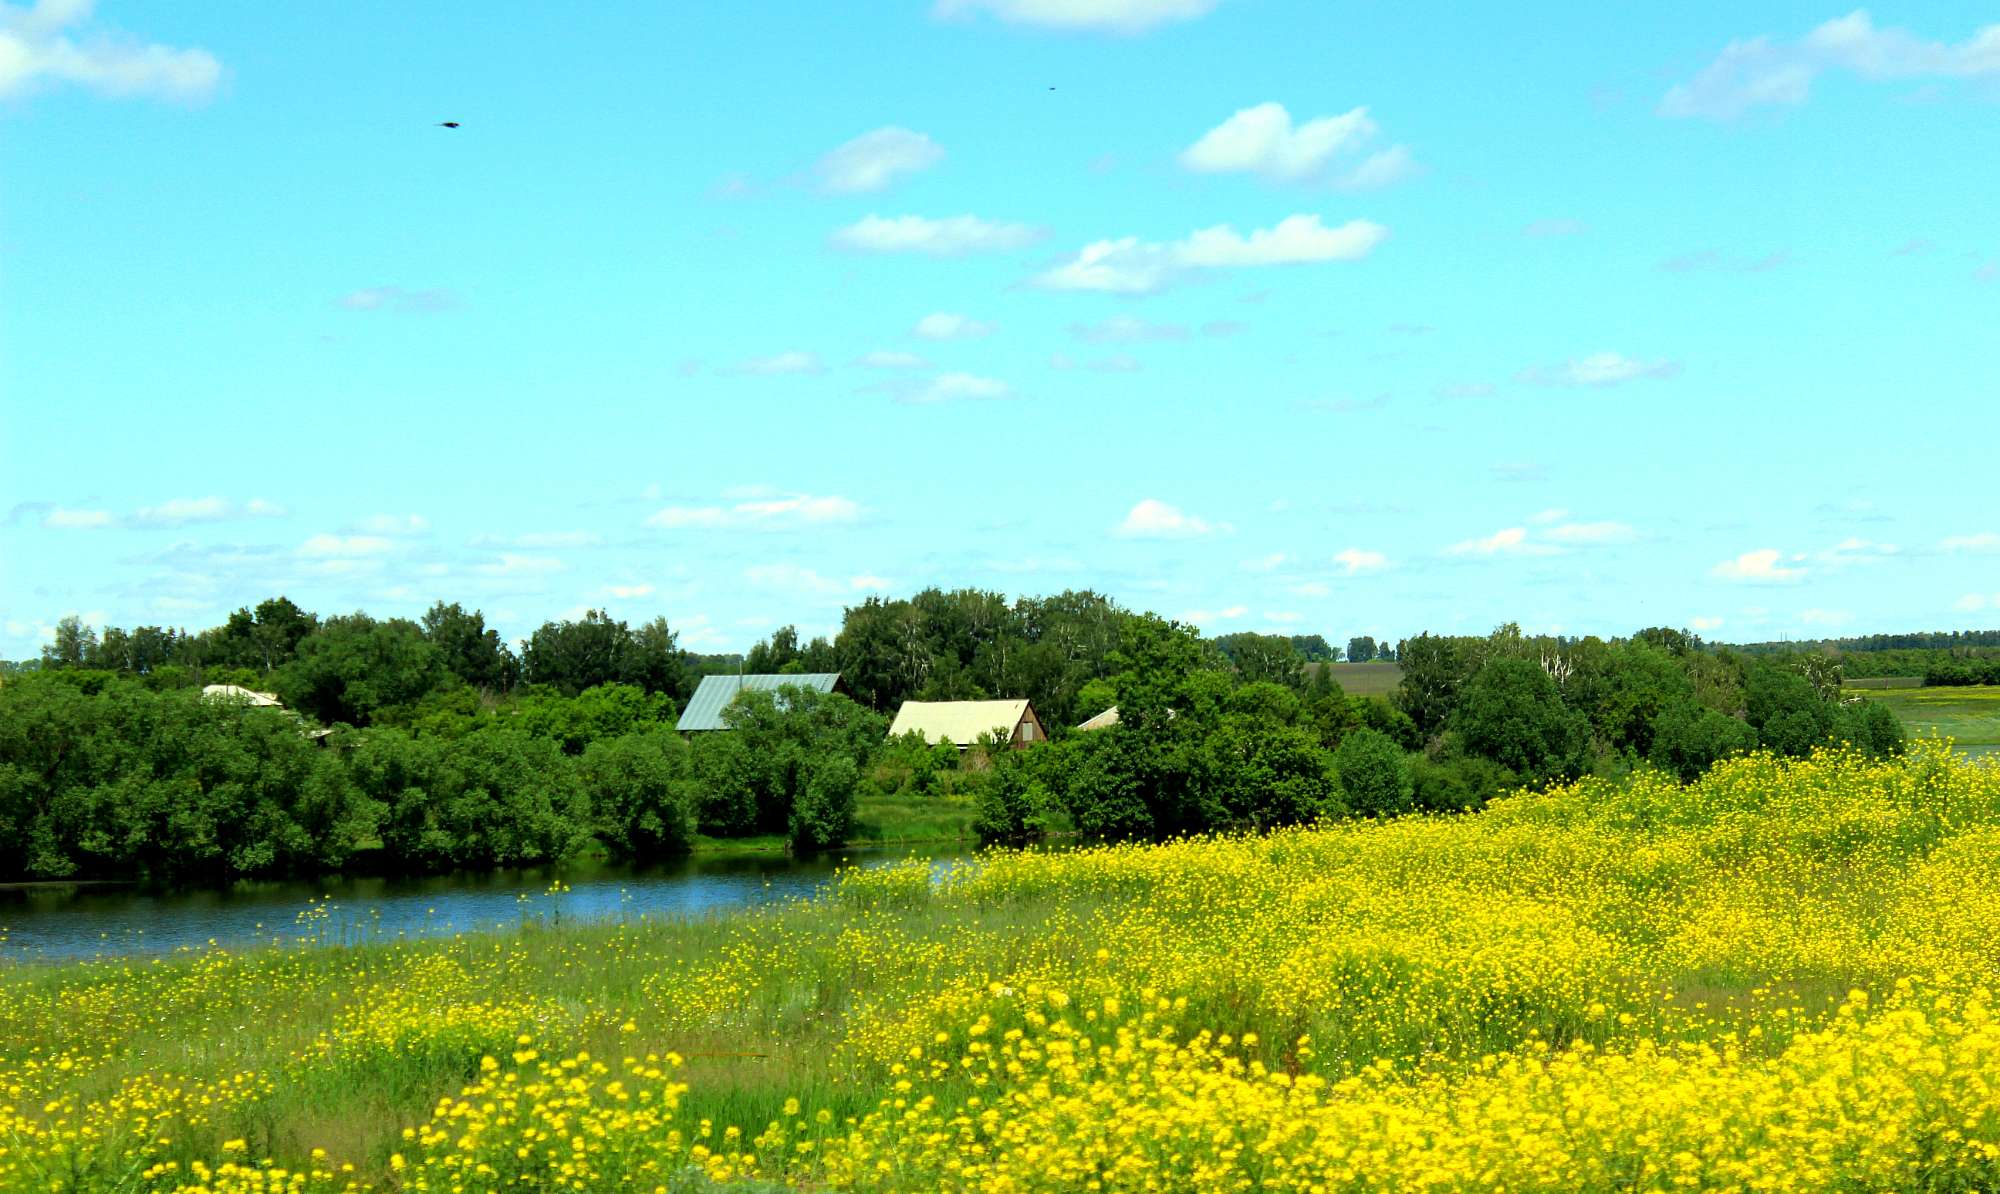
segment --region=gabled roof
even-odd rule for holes
[[[1096,731],[1120,724],[1120,716],[1118,706],[1113,705],[1087,720],[1076,727],[1078,731]]]
[[[840,673],[801,674],[712,675],[703,677],[677,722],[677,731],[688,732],[727,729],[721,714],[741,691],[774,691],[784,687],[799,687],[825,693],[834,691]]]
[[[212,684],[202,687],[201,694],[204,699],[236,701],[255,707],[283,707],[280,699],[274,694],[261,692],[231,684]]]
[[[970,746],[983,734],[992,734],[1004,740],[1010,738],[1015,728],[1029,712],[1029,701],[1025,699],[1006,700],[941,702],[906,701],[898,711],[890,731],[892,738],[914,730],[922,732],[926,740],[935,743],[949,742],[959,746]]]

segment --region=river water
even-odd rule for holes
[[[233,948],[303,939],[340,944],[513,927],[527,920],[599,921],[622,918],[687,917],[816,893],[841,866],[882,865],[913,856],[933,858],[954,853],[947,848],[847,850],[808,858],[772,853],[701,855],[643,868],[590,863],[411,879],[342,878],[305,882],[242,882],[225,889],[161,892],[126,886],[49,884],[0,888],[0,961],[162,953],[220,945]],[[551,892],[558,879],[568,890]]]

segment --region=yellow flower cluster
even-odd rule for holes
[[[625,923],[346,946],[316,945],[62,965],[0,961],[0,1189],[195,1194],[660,1189],[780,1182],[811,1189],[985,1191],[2000,1190],[2000,771],[1924,744],[1894,763],[1830,751],[1807,760],[1735,759],[1690,786],[1648,774],[1512,796],[1481,814],[1049,852],[1002,852],[941,870],[925,862],[846,873],[824,899],[707,921]]]

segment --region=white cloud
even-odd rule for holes
[[[43,527],[55,529],[96,529],[113,526],[117,519],[109,511],[64,508],[60,507],[49,512],[42,520]]]
[[[1318,214],[1294,214],[1268,229],[1255,229],[1246,237],[1227,224],[1201,229],[1170,245],[1139,241],[1133,237],[1092,242],[1070,259],[1040,274],[1034,281],[1044,289],[1139,294],[1162,290],[1186,271],[1356,260],[1366,256],[1389,235],[1386,226],[1358,218],[1337,227],[1326,227]]]
[[[1282,552],[1276,552],[1263,557],[1242,561],[1243,570],[1254,572],[1269,572],[1275,570],[1287,562],[1289,556]]]
[[[1767,548],[1745,552],[1735,558],[1715,565],[1710,571],[1711,575],[1724,580],[1752,583],[1793,583],[1806,576],[1806,569],[1786,565],[1779,550]]]
[[[1007,251],[1029,246],[1042,237],[1043,231],[1025,224],[986,220],[970,214],[941,218],[914,216],[886,217],[870,214],[856,223],[834,231],[830,240],[834,246],[854,251],[880,253],[909,252],[941,257],[959,256],[971,253]]]
[[[237,509],[234,504],[219,497],[210,496],[203,498],[181,498],[171,499],[157,506],[141,508],[133,514],[131,521],[138,525],[172,527],[193,523],[222,521],[236,515]]]
[[[2000,551],[2000,533],[1988,531],[1948,537],[1940,541],[1940,549],[1949,552],[1971,552],[1982,553]]]
[[[1210,12],[1220,0],[936,0],[931,11],[937,19],[968,19],[983,12],[1003,22],[1064,30],[1136,35],[1166,24],[1196,19]]]
[[[381,311],[404,314],[424,314],[445,311],[456,306],[456,298],[451,292],[439,289],[411,290],[396,286],[381,286],[354,291],[340,297],[336,303],[345,310],[360,312],[372,312]]]
[[[652,584],[644,583],[626,585],[613,584],[605,586],[604,591],[610,596],[624,600],[638,599],[652,595],[656,590]]]
[[[1559,366],[1530,366],[1516,375],[1517,381],[1535,385],[1609,387],[1640,379],[1668,380],[1679,376],[1683,369],[1679,362],[1663,360],[1644,361],[1607,351],[1573,359]]]
[[[582,531],[562,531],[558,532],[529,532],[515,536],[513,546],[530,549],[579,548],[599,546],[603,541],[602,536],[594,532]]]
[[[790,494],[742,501],[726,506],[670,506],[657,511],[646,519],[646,525],[670,529],[756,529],[777,530],[846,524],[857,521],[862,510],[859,504],[847,497]]]
[[[1295,595],[1307,597],[1328,597],[1331,593],[1331,588],[1325,582],[1310,581],[1295,584],[1291,586],[1289,591]]]
[[[1570,511],[1564,508],[1549,508],[1541,511],[1531,516],[1527,521],[1533,525],[1547,525],[1560,522],[1569,517]]]
[[[1136,503],[1121,522],[1113,530],[1113,534],[1128,538],[1166,539],[1198,537],[1228,529],[1227,524],[1212,524],[1157,499],[1147,498]]]
[[[912,329],[913,334],[925,339],[936,341],[982,338],[991,334],[995,329],[994,324],[970,318],[962,314],[947,312],[935,312],[922,317]]]
[[[107,97],[150,97],[193,102],[211,94],[222,77],[222,65],[210,52],[196,48],[184,49],[143,41],[107,29],[69,34],[90,18],[91,0],[38,0],[31,9],[0,4],[0,99],[12,98],[46,86],[77,85]]]
[[[818,374],[824,371],[824,365],[816,353],[799,350],[788,350],[768,357],[752,358],[741,362],[733,368],[732,372],[744,375],[766,376]]]
[[[944,159],[944,149],[927,135],[896,126],[887,126],[861,135],[839,146],[821,158],[815,168],[821,190],[835,194],[878,192],[892,185],[898,178],[928,169]]]
[[[353,529],[358,532],[371,535],[398,536],[409,536],[425,534],[431,527],[426,517],[415,514],[378,514],[363,519],[353,525]]]
[[[285,517],[289,512],[285,507],[278,503],[260,497],[251,499],[244,508],[246,513],[252,517]]]
[[[1724,619],[1718,616],[1696,616],[1689,619],[1689,627],[1699,632],[1709,632],[1719,628],[1724,624]]]
[[[1084,342],[1097,344],[1130,343],[1157,341],[1178,341],[1188,339],[1188,329],[1185,325],[1152,322],[1130,315],[1121,314],[1109,317],[1096,324],[1072,323],[1067,329],[1071,335]]]
[[[1242,605],[1234,605],[1218,610],[1195,609],[1183,612],[1178,619],[1180,622],[1193,624],[1198,626],[1214,622],[1234,620],[1243,617],[1248,611],[1247,607]]]
[[[2000,23],[1983,26],[1963,42],[1955,44],[1925,40],[1905,29],[1876,27],[1867,11],[1859,8],[1848,15],[1825,22],[1794,43],[1760,37],[1734,41],[1692,79],[1669,89],[1657,106],[1661,116],[1731,120],[1759,107],[1789,107],[1804,103],[1816,78],[1829,71],[1845,71],[1867,80],[1918,79],[1935,80],[2000,75]]]
[[[1553,555],[1558,549],[1530,540],[1524,527],[1512,527],[1499,530],[1489,536],[1462,541],[1445,549],[1446,554],[1487,556],[1502,555]]]
[[[1255,173],[1278,181],[1297,181],[1323,174],[1335,155],[1370,138],[1378,129],[1365,107],[1357,107],[1343,114],[1316,118],[1295,126],[1289,111],[1280,103],[1268,102],[1238,111],[1178,155],[1183,167],[1201,173]]]
[[[862,592],[887,590],[889,583],[883,578],[871,575],[857,575],[844,580],[824,575],[810,568],[781,563],[748,566],[744,571],[745,580],[756,587],[788,592],[831,596]]]
[[[905,403],[922,405],[971,400],[1003,400],[1015,397],[1014,391],[1005,381],[961,372],[949,372],[938,375],[922,385],[906,389],[897,395],[898,400]]]
[[[1358,575],[1382,570],[1388,566],[1389,561],[1385,554],[1375,551],[1350,547],[1336,553],[1333,557],[1334,562],[1341,565],[1347,575]]]
[[[1637,537],[1635,529],[1628,524],[1612,521],[1600,521],[1588,523],[1568,523],[1550,527],[1544,534],[1550,539],[1558,543],[1574,545],[1599,545],[1628,543]]]
[[[378,536],[317,534],[307,539],[297,551],[302,556],[316,558],[354,558],[378,555],[390,551],[393,545],[389,539]]]
[[[917,354],[899,351],[878,350],[867,353],[856,360],[856,364],[867,368],[897,370],[930,368],[932,363],[927,359]]]
[[[473,570],[481,575],[495,577],[511,577],[545,575],[564,571],[567,567],[562,561],[546,556],[529,556],[503,552],[497,559],[475,566]]]
[[[1079,369],[1099,373],[1128,373],[1143,370],[1143,363],[1128,353],[1115,353],[1108,356],[1080,361],[1066,353],[1052,353],[1049,359],[1049,368],[1062,371]]]

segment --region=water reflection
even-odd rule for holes
[[[878,865],[908,857],[963,856],[948,848],[850,850],[803,859],[774,853],[699,856],[642,868],[590,863],[414,879],[346,878],[311,882],[243,882],[222,890],[151,892],[130,887],[55,884],[0,889],[0,960],[166,952],[215,944],[234,947],[303,938],[340,943],[509,927],[530,920],[602,921],[606,919],[684,917],[814,893],[842,865]],[[550,891],[558,879],[568,890]]]

